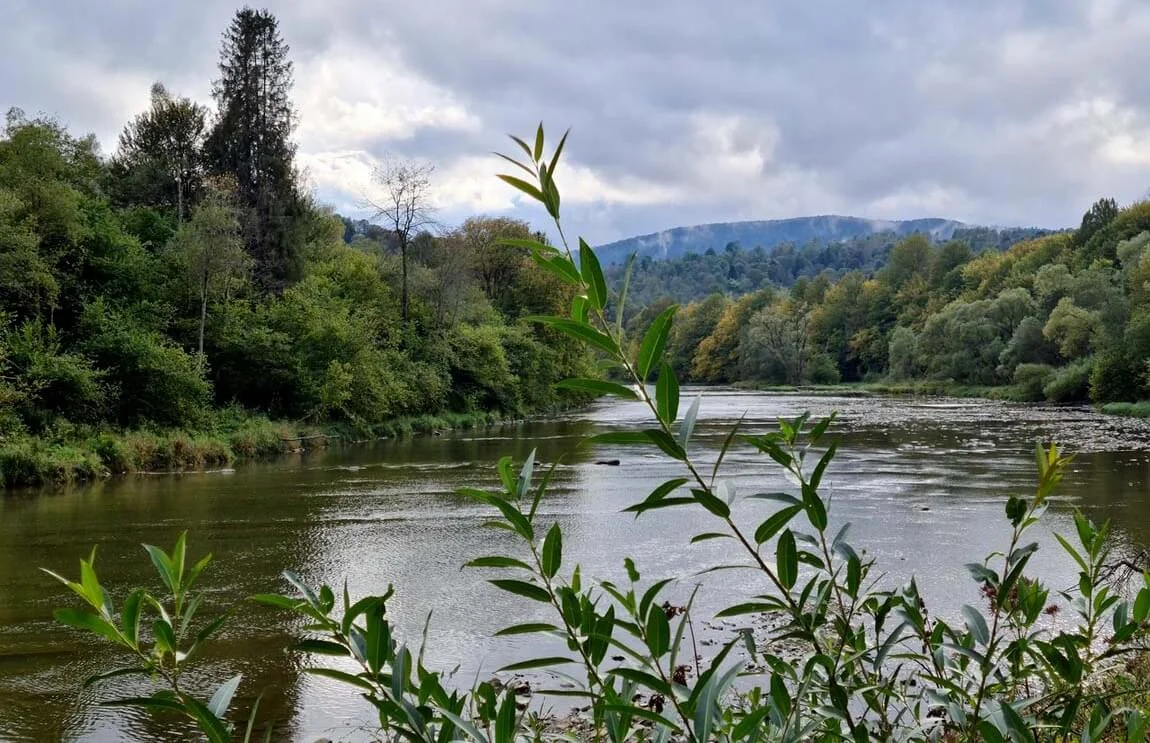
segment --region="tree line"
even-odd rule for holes
[[[679,302],[693,302],[714,294],[744,295],[768,287],[790,287],[803,278],[812,279],[823,274],[832,280],[854,271],[870,274],[880,271],[900,238],[895,232],[886,231],[829,243],[812,241],[800,246],[789,242],[768,248],[758,245],[749,249],[737,242],[668,260],[656,260],[647,255],[637,259],[630,268],[629,296],[639,307],[667,297]],[[966,244],[975,255],[988,250],[1002,251],[1018,242],[1041,236],[1051,231],[1032,228],[1005,228],[965,227],[955,230],[953,239]],[[629,268],[624,264],[612,264],[605,272],[609,281],[620,283]]]
[[[477,217],[450,231],[430,231],[427,169],[406,166],[399,183],[391,169],[380,176],[399,204],[383,205],[374,230],[348,230],[351,223],[314,202],[302,184],[294,162],[291,60],[273,14],[243,8],[223,35],[218,76],[212,87],[214,110],[155,84],[149,107],[126,125],[112,157],[102,158],[94,136],[75,136],[57,121],[10,110],[0,143],[0,429],[6,439],[30,435],[58,440],[108,427],[210,428],[225,409],[287,419],[346,424],[362,431],[391,418],[443,412],[495,411],[517,416],[568,402],[553,382],[586,371],[586,354],[522,318],[570,304],[571,291],[500,239],[535,237],[523,221]]]
[[[1048,234],[1020,241],[1005,250],[975,250],[965,238],[934,245],[925,236],[913,235],[894,244],[878,271],[852,270],[838,276],[828,269],[812,277],[802,276],[788,289],[769,286],[741,294],[715,293],[679,308],[676,330],[668,342],[672,366],[681,378],[700,383],[758,382],[784,384],[931,380],[955,387],[1001,388],[996,394],[1029,401],[1131,401],[1150,397],[1150,201],[1119,208],[1114,199],[1102,199],[1090,208],[1077,230]],[[676,300],[666,294],[629,319],[632,326],[640,329]],[[746,253],[727,250],[731,263]]]

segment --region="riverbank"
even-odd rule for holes
[[[136,430],[132,431],[71,429],[52,436],[15,435],[0,441],[0,488],[9,489],[69,485],[115,476],[149,472],[175,472],[227,466],[236,462],[268,459],[284,455],[325,448],[334,442],[357,443],[490,425],[509,420],[505,415],[494,412],[448,413],[399,418],[359,428],[343,424],[313,424],[289,421],[274,421],[258,416],[233,416],[203,430]]]
[[[770,392],[783,392],[822,395],[866,396],[873,395],[909,396],[939,396],[995,400],[1022,403],[1036,403],[1044,401],[1034,399],[1018,386],[983,386],[959,385],[944,381],[920,380],[903,382],[862,382],[825,385],[767,385],[748,382],[735,383],[736,388]],[[1092,406],[1098,411],[1107,415],[1141,418],[1150,418],[1150,401],[1133,402],[1113,402]],[[1080,405],[1088,405],[1088,401],[1080,401]]]
[[[821,385],[781,385],[741,382],[734,384],[736,388],[770,392],[787,392],[817,395],[839,395],[856,396],[879,395],[904,396],[941,396],[998,400],[1018,402],[1030,402],[1017,387],[1009,386],[987,386],[961,385],[943,381],[927,380],[900,382],[858,382]]]

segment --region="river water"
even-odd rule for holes
[[[697,572],[737,555],[725,540],[689,545],[690,536],[708,529],[708,515],[696,509],[670,509],[635,518],[618,512],[679,471],[675,463],[642,451],[606,445],[578,446],[587,434],[646,425],[645,410],[636,403],[605,402],[557,419],[333,450],[214,473],[137,476],[61,493],[25,493],[0,497],[0,741],[171,741],[171,725],[140,713],[96,706],[98,701],[142,690],[123,682],[82,690],[84,678],[122,663],[119,654],[52,622],[51,611],[76,602],[37,567],[76,576],[79,558],[98,544],[97,569],[117,600],[133,585],[159,587],[140,543],[170,545],[181,530],[188,529],[190,556],[212,551],[216,558],[202,580],[206,616],[239,602],[235,614],[205,655],[195,684],[245,674],[236,703],[242,719],[255,697],[262,694],[261,724],[274,725],[276,740],[363,739],[371,718],[353,692],[300,672],[302,660],[289,651],[293,622],[282,614],[241,601],[250,594],[286,589],[278,574],[289,567],[312,582],[346,583],[353,596],[398,589],[388,611],[413,645],[431,611],[428,665],[457,670],[461,685],[541,649],[524,638],[491,639],[499,627],[544,616],[543,610],[486,585],[487,572],[459,569],[468,558],[515,548],[508,534],[479,527],[485,510],[454,494],[462,486],[495,487],[495,461],[508,453],[521,461],[534,447],[541,462],[561,461],[541,518],[563,524],[565,560],[582,562],[585,575],[621,581],[623,556],[633,555],[645,579],[678,578],[668,597],[685,598],[699,580]],[[693,452],[711,462],[731,424],[744,415],[744,432],[766,432],[779,416],[839,414],[833,433],[839,452],[823,482],[834,522],[852,522],[853,543],[875,557],[891,582],[917,575],[928,601],[944,614],[980,599],[963,565],[1006,545],[1005,497],[1034,487],[1034,442],[1055,440],[1077,455],[1038,537],[1043,546],[1032,565],[1057,588],[1070,585],[1074,574],[1050,532],[1072,533],[1071,512],[1077,506],[1096,519],[1110,518],[1121,549],[1150,543],[1150,422],[1101,416],[1087,409],[1019,406],[987,401],[768,394],[708,389],[683,393],[704,395]],[[740,494],[787,488],[771,461],[744,447],[729,454],[724,469]],[[752,573],[726,571],[711,574],[698,602],[704,612],[765,588]],[[752,530],[770,506],[752,500],[736,511]],[[621,466],[595,464],[616,457]]]

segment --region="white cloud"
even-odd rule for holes
[[[298,138],[302,149],[320,152],[334,148],[364,147],[377,142],[409,139],[424,128],[460,131],[478,131],[481,124],[480,119],[466,108],[448,91],[424,79],[405,67],[395,53],[378,53],[362,45],[352,44],[337,47],[301,66],[296,75],[295,99],[300,115]]]

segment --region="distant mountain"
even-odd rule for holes
[[[675,228],[656,233],[622,240],[600,246],[595,250],[603,264],[624,263],[632,252],[639,258],[648,257],[658,260],[680,257],[692,253],[704,254],[708,249],[721,250],[730,243],[736,243],[746,249],[761,247],[767,250],[786,243],[802,246],[810,243],[827,244],[882,233],[892,233],[898,236],[923,233],[935,240],[949,240],[955,232],[969,226],[957,221],[937,218],[896,221],[867,219],[847,216],[824,215],[820,216],[772,220],[717,223]]]

